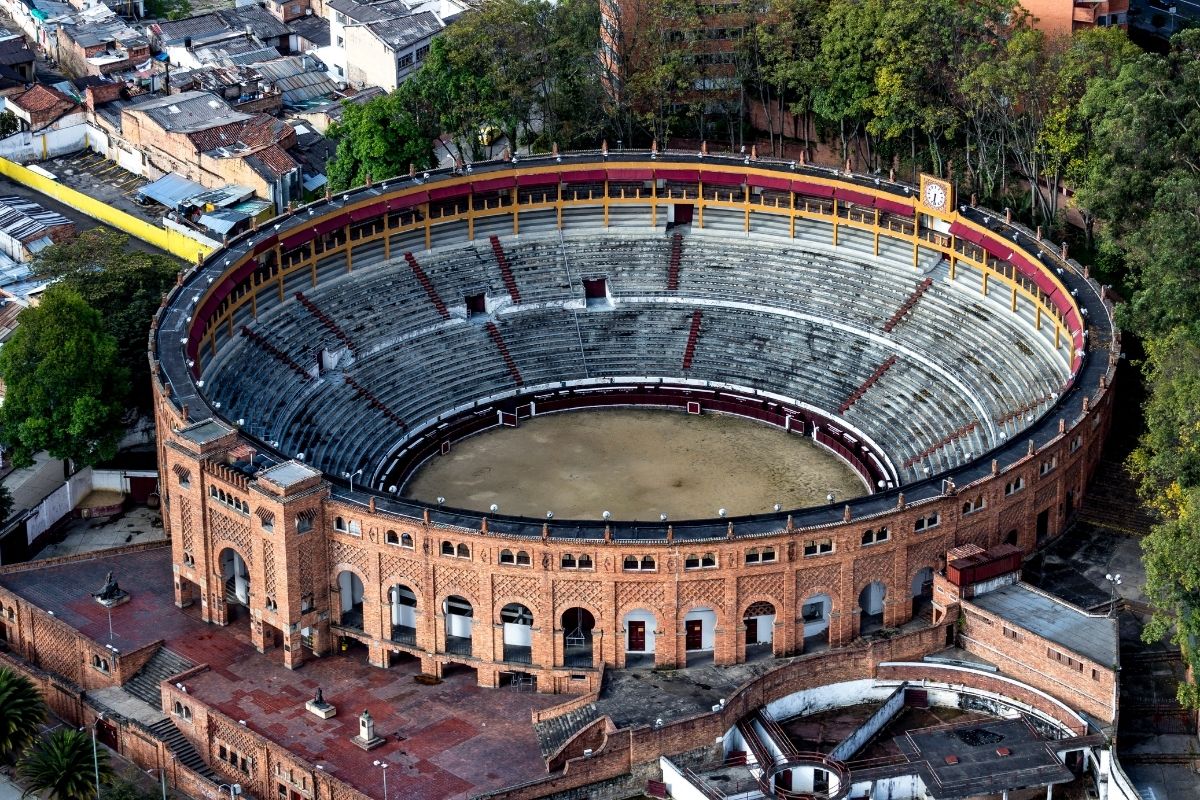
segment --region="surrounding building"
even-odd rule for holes
[[[325,14],[330,23],[331,53],[331,67],[338,78],[359,89],[371,86],[392,91],[410,75],[426,57],[432,38],[466,9],[455,0],[436,0],[411,6],[399,0],[382,0],[378,2],[362,2],[358,0],[331,0],[325,6]]]
[[[66,127],[83,123],[84,110],[74,99],[55,89],[36,83],[32,88],[22,92],[8,95],[4,97],[5,108],[21,120],[23,130],[37,132],[56,127]]]
[[[51,211],[35,203],[16,196],[0,196],[0,251],[17,262],[30,262],[38,252],[51,244],[65,240],[74,234],[76,229],[73,222],[57,212]]]
[[[265,114],[249,114],[236,111],[224,100],[204,91],[188,91],[163,97],[159,96],[123,107],[120,116],[120,136],[135,152],[140,153],[150,173],[177,173],[207,188],[217,188],[230,184],[248,186],[260,197],[271,201],[279,211],[303,197],[301,166],[286,151],[295,144],[295,129],[280,120]]]
[[[88,12],[80,14],[76,21],[58,26],[57,34],[57,49],[58,59],[65,69],[74,76],[95,75],[106,75],[128,71],[151,59],[150,44],[146,37],[101,5],[99,9],[101,16]]]
[[[4,67],[12,71],[16,77],[29,84],[35,80],[35,73],[34,69],[35,55],[24,36],[19,34],[0,39],[0,67]]]
[[[1021,4],[1034,18],[1036,27],[1051,35],[1066,36],[1078,30],[1094,27],[1128,27],[1129,0],[1021,0]]]

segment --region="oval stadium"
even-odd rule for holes
[[[954,195],[950,182],[924,175],[918,185],[758,159],[690,154],[601,152],[515,159],[379,182],[299,209],[237,239],[185,274],[157,316],[151,336],[164,522],[172,539],[176,605],[199,604],[208,623],[247,625],[258,649],[280,647],[285,666],[354,645],[377,667],[415,658],[429,675],[466,665],[486,687],[524,680],[542,692],[581,694],[597,690],[605,668],[729,665],[837,647],[932,614],[934,577],[955,547],[1027,553],[1059,534],[1076,512],[1110,424],[1111,383],[1120,350],[1104,290],[1060,247]]]

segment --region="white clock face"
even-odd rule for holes
[[[930,183],[925,186],[923,197],[925,204],[930,207],[936,209],[941,210],[945,208],[947,199],[947,195],[944,187],[936,183]]]

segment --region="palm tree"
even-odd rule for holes
[[[25,749],[33,739],[39,726],[46,719],[46,706],[35,686],[27,677],[6,667],[0,667],[0,761],[9,760]]]
[[[71,729],[59,729],[30,749],[18,765],[18,774],[27,784],[26,796],[36,792],[44,792],[55,800],[91,800],[96,794],[92,744],[87,733]],[[112,773],[105,751],[97,751],[100,780],[107,781]]]

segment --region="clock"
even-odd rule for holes
[[[924,206],[930,210],[942,212],[947,211],[951,205],[951,194],[952,188],[948,182],[926,175],[921,175],[921,199]]]

